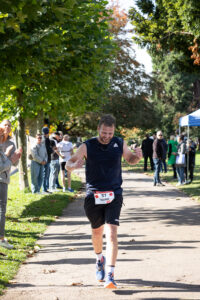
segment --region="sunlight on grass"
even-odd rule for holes
[[[27,257],[32,249],[33,250],[36,242],[43,234],[47,227],[57,216],[61,216],[63,209],[67,206],[69,202],[73,200],[79,189],[81,188],[82,184],[79,178],[74,174],[72,174],[72,188],[76,191],[72,194],[60,192],[55,194],[43,195],[36,195],[29,193],[24,193],[18,189],[18,174],[16,174],[11,178],[11,182],[9,186],[8,201],[6,219],[6,232],[5,234],[9,241],[13,244],[14,248],[13,250],[8,250],[0,247],[0,294],[8,283],[16,273],[20,265]]]

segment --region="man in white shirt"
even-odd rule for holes
[[[64,134],[63,139],[60,143],[57,144],[57,148],[61,155],[59,158],[60,165],[61,167],[61,178],[63,185],[63,192],[65,192],[66,191],[65,186],[65,167],[66,163],[71,157],[73,153],[73,145],[69,140],[69,136]],[[71,187],[71,172],[69,171],[67,172],[68,184],[68,191],[70,192],[74,192],[74,191]]]

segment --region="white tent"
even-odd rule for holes
[[[196,111],[192,112],[192,113],[180,118],[179,120],[179,124],[180,128],[182,126],[189,126],[187,127],[196,126],[200,126],[200,109],[199,109]]]
[[[189,128],[193,126],[200,126],[200,109],[197,110],[185,116],[180,118],[179,121],[179,135],[181,131],[181,127],[186,126],[187,128],[187,137],[189,141]],[[187,170],[189,170],[189,158],[187,161]]]

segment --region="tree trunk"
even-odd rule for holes
[[[24,117],[20,114],[18,118],[18,147],[23,149],[22,155],[19,162],[19,182],[20,190],[29,190],[28,176],[27,165],[27,145],[25,127],[25,122]],[[23,108],[23,92],[20,90],[18,90],[18,94],[17,101],[19,107]]]
[[[28,178],[27,165],[27,145],[25,129],[25,124],[24,119],[20,116],[19,115],[18,122],[18,142],[19,148],[22,148],[23,150],[21,158],[19,162],[19,180],[20,190],[30,189],[29,188]]]
[[[38,112],[36,124],[37,129],[37,133],[41,133],[42,128],[44,125],[44,116],[43,111],[39,112]]]

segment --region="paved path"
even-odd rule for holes
[[[38,242],[42,247],[41,251],[27,261],[20,269],[18,274],[4,296],[0,297],[3,300],[77,300],[106,299],[110,300],[117,299],[121,300],[132,299],[200,299],[200,205],[195,201],[189,198],[176,189],[169,185],[162,187],[152,187],[152,178],[142,174],[136,174],[125,171],[123,175],[124,181],[124,204],[121,216],[121,225],[119,229],[119,253],[115,276],[118,286],[118,290],[108,290],[103,288],[103,284],[95,281],[94,274],[94,265],[95,261],[90,239],[90,227],[83,211],[83,195],[81,195],[64,210],[64,214],[48,228],[45,234]]]

